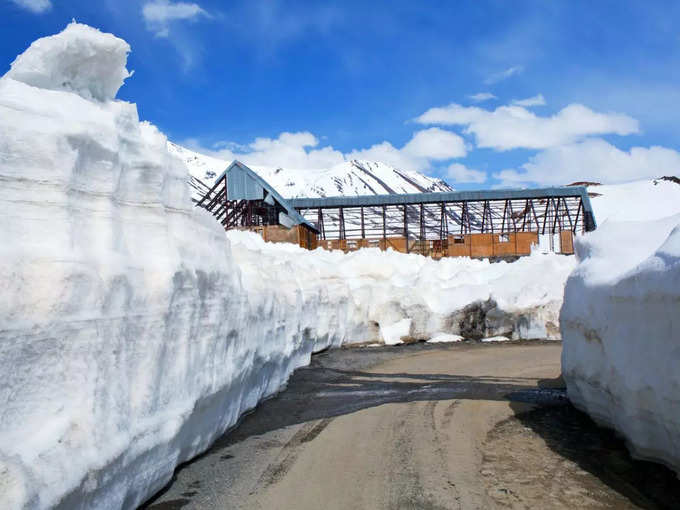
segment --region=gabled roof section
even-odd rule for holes
[[[308,221],[285,199],[268,183],[255,172],[246,165],[235,159],[220,176],[216,177],[215,182],[219,182],[225,176],[227,180],[227,198],[230,200],[263,200],[268,201],[273,200],[281,206],[285,210],[287,215],[295,225],[300,224],[304,224],[316,231],[316,227]]]

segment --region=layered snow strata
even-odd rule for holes
[[[0,508],[134,508],[167,483],[177,465],[202,452],[245,411],[279,389],[294,369],[309,362],[311,352],[351,341],[425,339],[437,333],[458,334],[459,312],[472,301],[495,304],[489,310],[502,310],[523,317],[519,335],[540,336],[559,310],[563,282],[572,268],[572,258],[553,256],[529,257],[511,265],[459,259],[437,262],[417,256],[368,250],[348,255],[267,244],[253,234],[231,233],[231,243],[213,218],[191,205],[184,164],[167,152],[165,137],[152,125],[139,121],[136,105],[111,99],[125,76],[126,42],[76,23],[58,35],[36,41],[0,81],[0,338]]]
[[[614,428],[624,435],[634,454],[639,457],[663,462],[680,473],[680,337],[680,215],[649,222],[605,223],[596,231],[576,243],[576,251],[581,262],[567,282],[561,320],[563,341],[562,368],[570,400],[600,423]]]
[[[139,122],[135,104],[103,100],[120,86],[120,77],[128,74],[122,61],[107,56],[127,54],[126,42],[73,23],[62,34],[36,42],[0,82],[0,288],[0,508],[133,508],[167,483],[176,465],[200,453],[247,409],[277,390],[295,368],[308,362],[311,352],[343,341],[348,335],[342,304],[346,297],[330,298],[320,286],[304,292],[296,282],[271,282],[274,290],[248,288],[218,222],[191,206],[184,164],[167,153],[166,138],[148,123]],[[68,69],[71,86],[64,86],[62,67]],[[106,65],[100,70],[90,64],[100,56]]]

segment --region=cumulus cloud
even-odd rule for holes
[[[213,152],[214,156],[227,160],[238,159],[249,165],[258,166],[265,166],[282,167],[294,169],[318,169],[331,167],[344,161],[344,155],[330,146],[318,148],[319,142],[318,138],[309,132],[283,132],[276,138],[259,137],[245,146],[241,146],[227,142],[218,142],[217,147],[226,147]]]
[[[624,114],[614,113],[599,113],[579,104],[571,104],[551,116],[539,116],[521,106],[513,105],[499,107],[494,110],[488,110],[478,107],[468,107],[453,103],[444,107],[432,108],[414,120],[422,124],[455,125],[465,126],[464,132],[474,135],[478,147],[495,149],[501,151],[519,148],[534,149],[543,149],[576,142],[588,136],[608,134],[628,135],[640,131],[637,120]]]
[[[217,142],[211,151],[201,147],[193,140],[185,140],[185,145],[199,151],[224,160],[238,159],[249,165],[258,166],[281,167],[302,170],[315,170],[328,168],[348,160],[359,159],[384,162],[400,169],[422,171],[428,170],[432,162],[448,160],[466,155],[464,140],[458,134],[438,128],[430,128],[416,132],[402,148],[396,148],[389,142],[385,141],[367,148],[343,153],[330,146],[319,147],[319,139],[310,132],[282,133],[276,138],[258,138],[244,146],[226,142]]]
[[[416,132],[408,142],[400,149],[395,148],[392,144],[386,141],[366,149],[352,151],[346,155],[347,159],[360,159],[383,162],[398,168],[409,170],[423,171],[428,169],[432,161],[439,161],[462,157],[466,155],[465,141],[455,133],[438,128],[430,128]]]
[[[523,66],[514,66],[505,70],[491,75],[484,80],[485,85],[489,85],[494,84],[521,73],[524,69]]]
[[[481,92],[479,93],[466,96],[473,102],[478,103],[494,99],[498,99],[496,98],[498,97],[491,93],[487,92]]]
[[[499,172],[493,175],[505,185],[531,184],[548,185],[562,185],[577,181],[595,181],[605,183],[616,183],[656,177],[663,175],[680,175],[680,152],[660,146],[644,147],[633,147],[628,151],[622,150],[599,138],[595,138],[548,149],[533,156],[520,170],[512,169]]]
[[[466,156],[466,150],[463,138],[453,132],[434,127],[416,132],[408,143],[403,147],[402,151],[407,154],[417,158],[423,158],[435,160],[443,160],[462,157]]]
[[[50,0],[11,0],[18,6],[37,14],[45,12],[51,9],[52,5]]]
[[[447,176],[454,184],[457,183],[484,183],[487,178],[485,171],[476,170],[468,168],[464,165],[459,163],[452,163],[447,170]]]
[[[184,20],[192,21],[202,17],[209,17],[208,13],[196,3],[192,3],[178,2],[174,3],[168,0],[154,0],[143,5],[142,12],[147,28],[159,37],[168,37],[170,24],[172,21]]]
[[[525,107],[538,106],[542,106],[546,104],[545,98],[541,93],[532,97],[524,99],[518,100],[513,100],[512,103],[513,105]]]

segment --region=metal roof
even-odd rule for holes
[[[416,204],[496,200],[569,197],[578,197],[582,199],[584,211],[593,219],[593,227],[595,226],[593,213],[586,186],[566,186],[559,187],[528,189],[507,189],[449,192],[439,192],[404,194],[394,194],[351,196],[339,196],[315,198],[302,198],[288,199],[288,204],[297,209],[326,208]]]
[[[394,194],[351,196],[339,196],[315,198],[304,198],[288,199],[288,204],[297,209],[352,207],[369,206],[421,204],[447,202],[460,202],[494,200],[512,200],[569,197],[578,197],[582,199],[583,208],[592,221],[592,230],[596,227],[594,216],[586,187],[582,186],[567,186],[561,187],[526,189],[507,189],[449,192],[439,192],[404,194]]]
[[[227,176],[227,194],[229,200],[247,200],[266,199],[267,197],[262,191],[273,197],[278,204],[285,209],[287,214],[295,225],[300,224],[304,224],[316,231],[316,227],[302,216],[290,203],[290,201],[285,199],[268,183],[254,171],[244,164],[235,159],[226,169],[225,171],[216,178],[214,182],[219,182],[223,177]]]

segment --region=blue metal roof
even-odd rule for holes
[[[339,196],[315,198],[303,198],[289,199],[288,204],[297,209],[348,207],[421,204],[445,202],[457,202],[494,200],[542,198],[559,197],[581,197],[584,211],[590,214],[595,228],[595,220],[586,187],[582,186],[559,187],[528,189],[506,189],[452,192],[439,192],[404,194],[395,194],[352,196]]]

